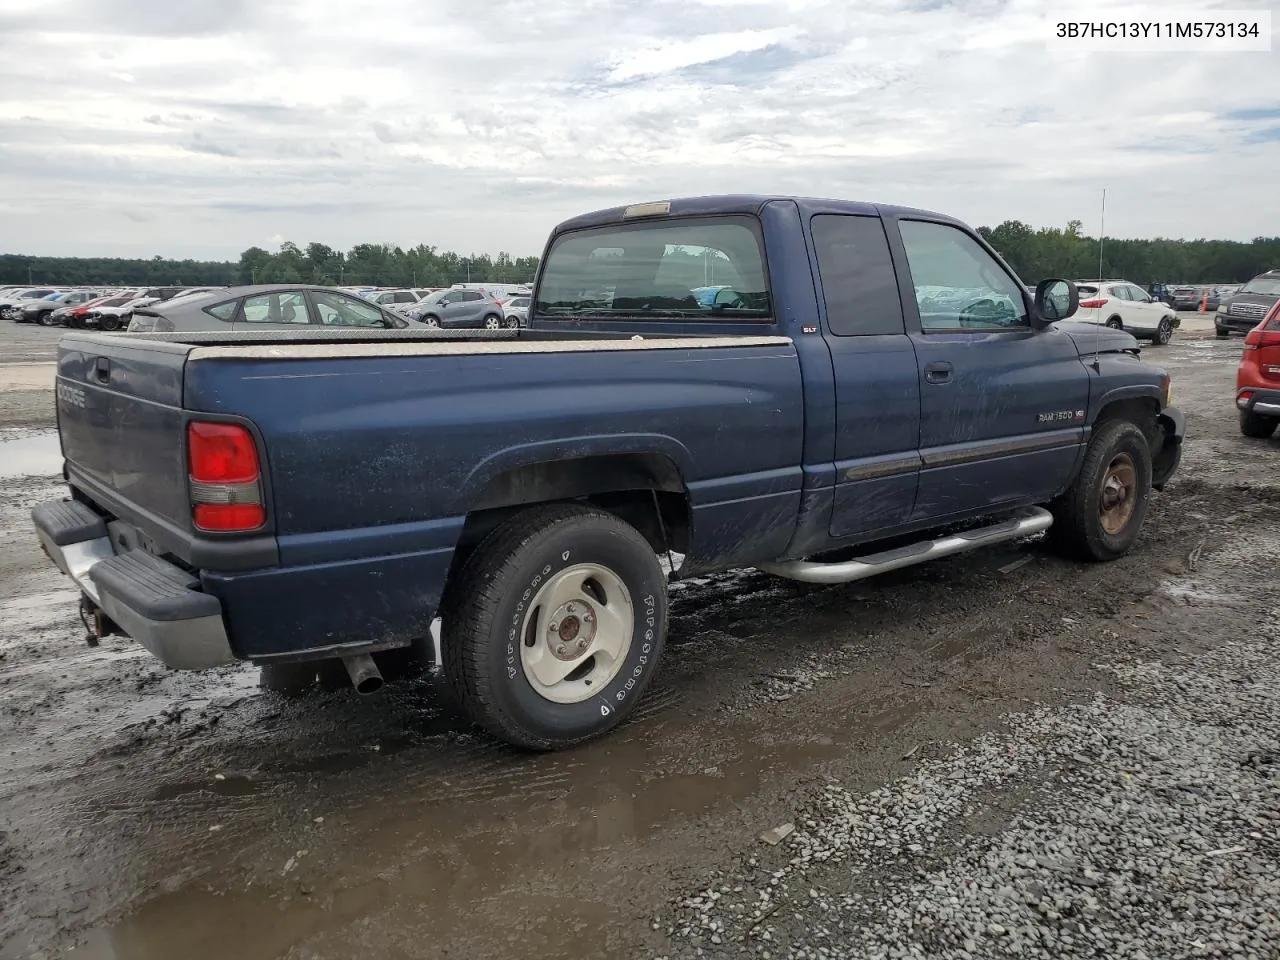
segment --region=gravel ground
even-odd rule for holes
[[[1015,712],[997,729],[966,743],[928,742],[906,752],[911,772],[869,792],[852,791],[836,778],[812,788],[795,804],[790,833],[777,848],[762,841],[730,869],[713,874],[703,887],[679,896],[651,925],[663,943],[652,954],[665,957],[892,958],[1096,957],[1145,959],[1209,957],[1280,957],[1280,583],[1268,575],[1280,562],[1280,491],[1273,483],[1240,483],[1240,438],[1215,432],[1207,448],[1234,447],[1232,461],[1197,455],[1189,466],[1193,476],[1229,472],[1234,461],[1240,500],[1213,517],[1190,504],[1181,517],[1187,528],[1205,532],[1154,597],[1105,626],[1079,614],[1063,618],[1094,657],[1092,668],[1104,689],[1080,702]],[[1265,464],[1280,464],[1280,443],[1246,447]]]

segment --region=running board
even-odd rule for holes
[[[925,541],[843,562],[823,563],[801,560],[757,565],[761,571],[789,579],[818,584],[833,584],[850,582],[978,548],[1030,536],[1047,530],[1053,523],[1053,516],[1043,508],[1033,507],[1022,511],[1008,520],[929,541]]]

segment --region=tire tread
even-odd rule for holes
[[[468,556],[447,592],[440,611],[443,621],[441,658],[451,693],[468,718],[494,736],[531,750],[545,750],[574,745],[596,738],[612,728],[612,724],[571,740],[555,740],[532,737],[500,708],[491,694],[495,682],[481,644],[468,643],[455,624],[468,623],[491,627],[496,611],[522,557],[522,549],[533,539],[560,524],[590,520],[611,526],[622,536],[634,537],[639,544],[647,545],[639,533],[612,514],[596,508],[573,504],[554,504],[529,509],[491,532]],[[646,678],[647,687],[659,667],[655,665]]]

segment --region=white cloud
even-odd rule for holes
[[[1038,224],[1094,219],[1101,187],[1108,187],[1108,233],[1249,238],[1278,232],[1274,205],[1257,202],[1280,162],[1280,60],[1273,54],[1060,53],[1046,47],[1046,17],[1070,17],[1070,4],[1025,0],[496,0],[485,3],[309,0],[132,0],[8,1],[0,14],[0,220],[5,250],[42,253],[230,256],[267,236],[345,246],[378,238],[470,251],[536,253],[555,221],[596,207],[683,194],[752,191],[836,196],[936,208],[980,224],[1015,218]],[[1267,8],[1265,1],[1233,0],[1224,6]]]

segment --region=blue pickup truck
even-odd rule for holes
[[[463,709],[489,732],[528,749],[559,749],[604,733],[625,718],[650,684],[664,652],[668,575],[750,566],[805,582],[837,583],[1040,532],[1083,561],[1113,561],[1134,545],[1152,498],[1179,466],[1184,427],[1165,372],[1144,362],[1129,334],[1069,322],[1079,298],[1069,281],[1048,279],[1029,291],[978,234],[954,219],[922,211],[850,202],[720,195],[607,209],[561,223],[548,238],[525,329],[493,331],[342,331],[64,336],[58,352],[57,408],[69,498],[37,505],[33,523],[50,558],[77,582],[96,633],[130,635],[172,668],[201,669],[241,659],[283,678],[341,662],[357,691],[377,689],[391,654],[419,646],[439,616],[442,667]]]

